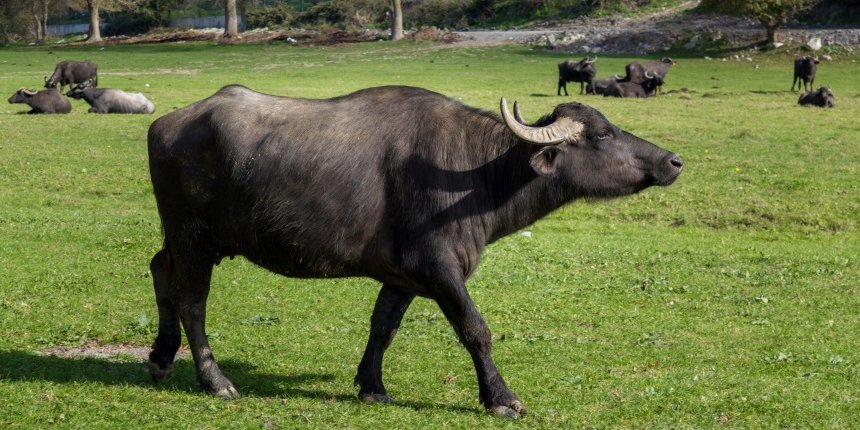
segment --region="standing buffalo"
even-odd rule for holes
[[[831,108],[835,106],[835,97],[831,90],[828,87],[822,86],[818,90],[805,93],[798,99],[798,104],[803,105],[811,105],[821,107],[826,107]]]
[[[796,58],[794,64],[794,76],[791,90],[793,92],[796,84],[799,91],[802,80],[804,92],[811,91],[814,87],[814,82],[817,69],[818,59],[808,56]]]
[[[153,113],[155,109],[154,104],[141,93],[128,93],[122,90],[107,88],[93,88],[89,86],[93,81],[87,81],[72,88],[66,95],[75,99],[79,99],[83,98],[91,107],[87,112],[94,113],[114,113],[137,114],[149,114]]]
[[[585,84],[590,83],[596,75],[596,69],[595,64],[597,57],[592,58],[587,57],[577,62],[567,60],[558,64],[559,77],[558,84],[557,95],[561,96],[561,90],[564,89],[565,95],[569,95],[566,86],[566,82],[579,82],[581,86],[580,94],[583,94],[584,90]]]
[[[239,394],[215,361],[205,333],[206,302],[213,266],[225,257],[240,255],[273,272],[296,278],[370,277],[383,284],[372,313],[369,339],[355,379],[361,401],[391,402],[382,379],[382,359],[409,305],[417,295],[435,300],[474,361],[481,403],[494,413],[517,418],[526,412],[515,394],[508,388],[491,357],[491,333],[468,293],[465,284],[477,267],[486,245],[521,229],[567,203],[580,198],[623,196],[654,185],[669,186],[681,174],[681,158],[617,127],[596,110],[578,103],[564,103],[533,125],[524,125],[515,103],[513,117],[501,98],[501,118],[421,88],[381,86],[326,100],[276,97],[235,85],[222,88],[211,97],[161,117],[150,126],[148,139],[150,173],[164,236],[164,247],[152,257],[151,268],[159,316],[159,330],[149,358],[150,375],[157,381],[168,376],[180,341],[180,322],[184,328],[196,366],[198,380],[208,393],[230,399]]]
[[[20,87],[8,100],[9,104],[22,103],[29,105],[32,109],[27,113],[32,114],[45,113],[49,114],[56,113],[65,114],[70,112],[72,107],[69,101],[60,92],[55,89],[47,89],[38,92]]]
[[[50,78],[46,78],[45,83],[45,88],[55,88],[59,83],[59,90],[62,91],[64,86],[82,83],[92,79],[92,86],[97,86],[98,82],[97,71],[97,64],[89,61],[62,61],[56,65],[55,70]]]

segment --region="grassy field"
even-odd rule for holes
[[[0,49],[0,93],[10,95],[21,86],[37,87],[60,59],[91,59],[100,65],[100,86],[145,92],[158,107],[154,116],[87,115],[84,101],[74,101],[71,115],[23,116],[24,105],[6,105],[0,112],[0,423],[3,428],[664,428],[853,428],[860,413],[860,171],[860,55],[841,55],[819,66],[818,83],[832,86],[839,104],[832,110],[801,108],[790,91],[792,58],[775,52],[748,62],[679,57],[661,97],[640,100],[556,95],[556,64],[565,56],[521,47],[449,47],[431,44],[371,43],[340,47],[226,46],[187,43],[175,45]],[[328,97],[375,85],[401,84],[425,87],[494,112],[501,96],[520,101],[526,119],[535,119],[563,101],[579,100],[598,108],[614,123],[683,156],[687,167],[676,184],[620,200],[573,203],[530,227],[531,236],[515,234],[491,246],[468,287],[494,333],[496,363],[531,413],[518,423],[494,417],[480,408],[472,363],[434,302],[414,302],[385,361],[386,383],[396,405],[370,406],[358,403],[352,380],[366,340],[369,318],[379,285],[368,279],[301,281],[277,277],[238,258],[215,268],[208,323],[214,353],[244,398],[228,402],[209,397],[198,388],[190,359],[180,360],[169,382],[155,386],[134,351],[146,351],[154,336],[157,315],[147,263],[162,241],[148,174],[145,137],[148,126],[157,117],[205,97],[231,82],[278,95]],[[621,73],[630,58],[599,57],[599,76]],[[80,345],[108,351],[107,357],[51,355]]]

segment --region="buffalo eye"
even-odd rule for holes
[[[614,135],[610,132],[602,132],[598,134],[597,134],[596,138],[601,141],[605,141],[611,139],[613,136]]]

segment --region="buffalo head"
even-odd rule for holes
[[[565,192],[577,196],[606,197],[619,196],[634,193],[653,185],[665,186],[673,183],[683,169],[683,163],[680,157],[632,134],[623,130],[609,121],[597,110],[579,103],[568,103],[557,106],[553,113],[539,120],[532,126],[525,124],[515,102],[513,115],[508,111],[506,100],[501,98],[501,114],[509,129],[520,139],[539,146],[530,159],[531,166],[538,175],[553,178]]]

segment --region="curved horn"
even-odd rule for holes
[[[23,93],[24,94],[32,96],[33,95],[37,94],[37,92],[33,90],[30,90],[26,88],[23,87],[18,90],[18,91]]]
[[[649,71],[645,71],[645,73],[644,74],[647,79],[654,79],[654,76],[649,73]]]
[[[520,123],[524,125],[528,125],[527,123],[523,118],[520,111],[519,106],[517,101],[516,100],[513,106],[514,116],[516,120]]]
[[[557,118],[555,122],[543,127],[533,127],[525,125],[519,122],[509,112],[505,98],[501,97],[500,106],[503,119],[508,128],[519,138],[532,143],[546,146],[558,144],[566,140],[576,140],[585,126],[580,122],[576,122],[566,117]]]

